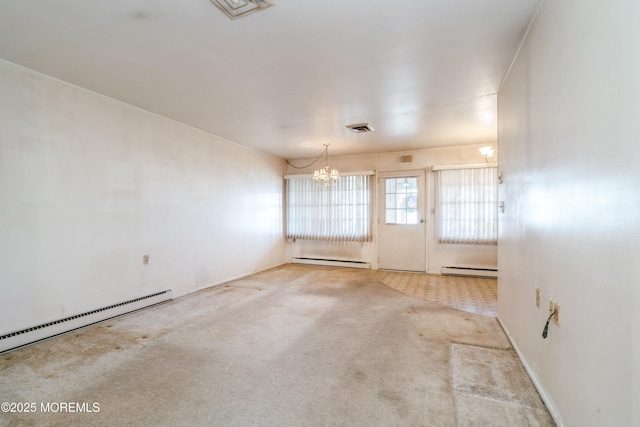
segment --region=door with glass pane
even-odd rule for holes
[[[425,187],[425,174],[422,170],[414,173],[381,173],[379,185],[379,224],[378,231],[379,237],[378,252],[380,269],[426,272],[426,262]]]

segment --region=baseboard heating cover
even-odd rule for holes
[[[480,268],[464,267],[441,267],[441,274],[444,275],[467,276],[474,277],[484,277],[497,278],[498,273],[497,269]]]
[[[369,262],[346,260],[329,259],[317,258],[297,257],[293,257],[291,262],[295,264],[305,264],[325,266],[345,267],[365,269],[370,269],[371,267]]]
[[[0,335],[0,353],[1,353],[77,329],[86,326],[147,307],[171,300],[172,299],[171,290],[167,290],[146,296],[101,308],[80,314],[24,329],[22,330]]]

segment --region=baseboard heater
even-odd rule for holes
[[[293,257],[291,262],[295,264],[305,264],[325,266],[345,267],[365,269],[371,269],[369,262],[346,260],[330,259],[317,258],[297,257]]]
[[[498,273],[497,269],[478,268],[466,267],[441,267],[441,274],[444,275],[465,276],[474,277],[482,277],[497,278]]]
[[[2,335],[0,335],[0,353],[15,349],[36,342],[118,316],[155,305],[172,299],[171,289],[164,291],[94,310],[32,327]]]

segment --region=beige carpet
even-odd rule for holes
[[[496,419],[501,420],[502,425],[537,425],[548,416],[547,411],[531,383],[514,351],[510,349],[496,349],[458,344],[452,344],[452,367],[453,385],[459,425],[493,426]]]
[[[89,426],[93,425],[182,426],[549,426],[554,424],[514,355],[495,318],[460,311],[419,300],[386,287],[376,279],[376,271],[287,265],[207,290],[0,356],[0,402],[36,403],[37,413],[0,413],[0,426]],[[91,407],[97,402],[99,413],[41,413],[41,404],[76,402]]]

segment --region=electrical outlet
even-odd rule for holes
[[[555,313],[553,317],[552,316],[552,320],[558,327],[559,325],[560,306],[560,305],[556,303],[558,302],[554,303],[554,309]]]
[[[552,299],[550,299],[549,312],[550,315],[555,312],[551,319],[552,319],[553,323],[559,326],[560,305],[555,301]]]
[[[148,254],[144,254],[146,255],[143,255],[143,265],[148,265],[150,260],[150,258]]]
[[[542,297],[542,292],[540,288],[536,289],[536,307],[540,308],[541,301]]]

